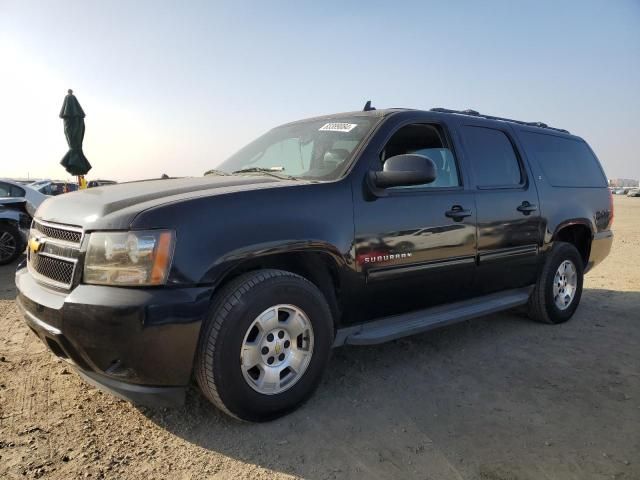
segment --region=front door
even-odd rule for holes
[[[355,189],[354,207],[356,267],[364,284],[359,319],[364,320],[406,312],[465,298],[469,293],[475,269],[476,241],[476,211],[473,191],[465,188],[461,169],[445,125],[434,123],[408,123],[397,127],[372,162],[372,169],[381,169],[386,159],[399,154],[413,153],[425,155],[435,162],[438,176],[433,183],[408,187],[395,187],[387,189],[382,196],[369,195],[366,191]]]

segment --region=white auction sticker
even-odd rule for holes
[[[345,132],[349,132],[358,126],[357,124],[347,123],[327,123],[318,130],[320,131],[324,131]]]

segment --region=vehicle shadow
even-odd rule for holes
[[[554,326],[537,324],[514,312],[506,312],[378,346],[335,349],[326,375],[316,394],[301,409],[281,419],[260,425],[237,422],[214,409],[195,388],[190,389],[185,407],[163,411],[139,407],[150,420],[180,438],[201,447],[250,464],[311,479],[338,478],[531,478],[572,476],[588,473],[607,469],[603,451],[634,457],[640,410],[625,398],[640,398],[640,349],[640,323],[636,319],[640,301],[640,293],[586,289],[578,312],[570,323]]]

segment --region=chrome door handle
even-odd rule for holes
[[[537,206],[528,202],[529,201],[523,201],[521,205],[517,207],[517,210],[524,214],[524,215],[528,215],[533,212],[537,210]]]
[[[460,221],[467,217],[471,216],[472,214],[471,210],[467,210],[462,207],[458,205],[455,205],[449,210],[445,212],[445,217],[451,218],[455,221]]]

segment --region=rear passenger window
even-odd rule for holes
[[[608,184],[595,156],[584,141],[552,135],[530,132],[522,132],[521,137],[526,151],[534,157],[542,169],[545,176],[551,185],[557,187],[603,187]]]
[[[476,184],[479,188],[502,187],[513,187],[520,186],[523,182],[522,173],[518,159],[511,142],[504,132],[490,128],[470,126],[462,126],[463,136]]]

